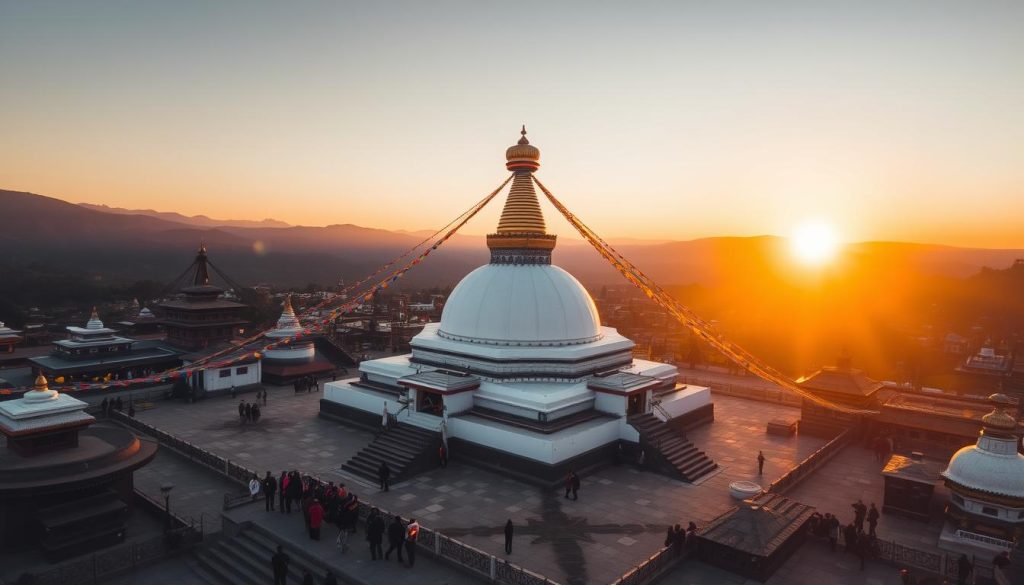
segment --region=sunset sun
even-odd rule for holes
[[[835,230],[832,226],[826,223],[816,221],[802,224],[795,230],[790,238],[791,252],[797,260],[804,264],[818,266],[830,262],[836,255],[838,248],[838,241]]]

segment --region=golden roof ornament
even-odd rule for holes
[[[511,146],[506,151],[506,166],[508,170],[516,172],[524,171],[531,172],[539,169],[540,152],[538,148],[530,144],[526,136],[526,130],[524,124],[521,131],[521,137],[516,145]]]
[[[44,375],[41,372],[36,378],[34,384],[34,390],[39,391],[44,391],[48,390],[48,382]]]
[[[989,400],[994,406],[994,410],[982,417],[982,421],[985,428],[1000,431],[1007,431],[1011,432],[1017,429],[1017,422],[1013,416],[1006,412],[1006,408],[1015,405],[1014,401],[1006,395],[1001,393],[997,393],[989,396]]]

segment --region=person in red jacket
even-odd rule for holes
[[[310,522],[309,523],[309,533],[312,540],[320,540],[320,532],[324,517],[324,509],[318,500],[314,499],[309,509]]]

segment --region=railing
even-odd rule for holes
[[[614,581],[612,585],[644,585],[652,583],[685,558],[686,554],[679,551],[673,547],[669,546],[662,549]]]
[[[779,478],[770,484],[766,491],[781,494],[793,488],[819,468],[851,442],[853,434],[851,429],[847,429],[821,447]]]
[[[877,540],[877,559],[890,562],[898,566],[907,566],[923,570],[945,578],[957,579],[959,572],[959,555],[924,551],[900,544],[894,541]],[[994,579],[993,566],[979,562],[976,557],[971,559],[973,567],[973,579]]]
[[[121,412],[115,411],[111,413],[111,418],[136,430],[157,439],[160,444],[171,449],[188,458],[218,473],[247,487],[249,480],[254,476],[256,472],[195,445],[180,439],[168,433]],[[226,493],[224,497],[224,510],[252,500],[246,489],[244,496],[241,492],[236,494]]]
[[[36,585],[77,585],[90,584],[134,569],[139,566],[155,561],[187,549],[202,540],[202,534],[193,527],[185,526],[141,542],[127,543],[102,550],[86,557],[60,564],[34,575]]]
[[[679,381],[684,384],[710,387],[713,392],[737,397],[789,406],[800,407],[803,401],[800,397],[777,388],[761,388],[727,383],[696,377],[680,376]]]
[[[1010,541],[959,529],[954,533],[958,538],[975,541],[987,544],[998,546],[1007,550],[1008,551],[1013,549],[1014,543]]]

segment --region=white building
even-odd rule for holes
[[[676,366],[632,358],[634,343],[612,328],[602,326],[594,303],[587,291],[571,274],[550,263],[557,236],[547,234],[531,175],[539,166],[539,150],[524,138],[506,151],[507,167],[515,176],[496,232],[486,237],[492,260],[463,278],[447,300],[439,323],[428,324],[412,339],[410,354],[362,362],[359,379],[325,384],[323,414],[380,421],[384,407],[400,421],[431,430],[444,429],[452,454],[481,464],[554,482],[569,468],[599,463],[614,457],[623,442],[631,446],[640,442],[640,434],[626,417],[646,414],[677,422],[701,413],[714,416],[708,388],[679,386]]]

